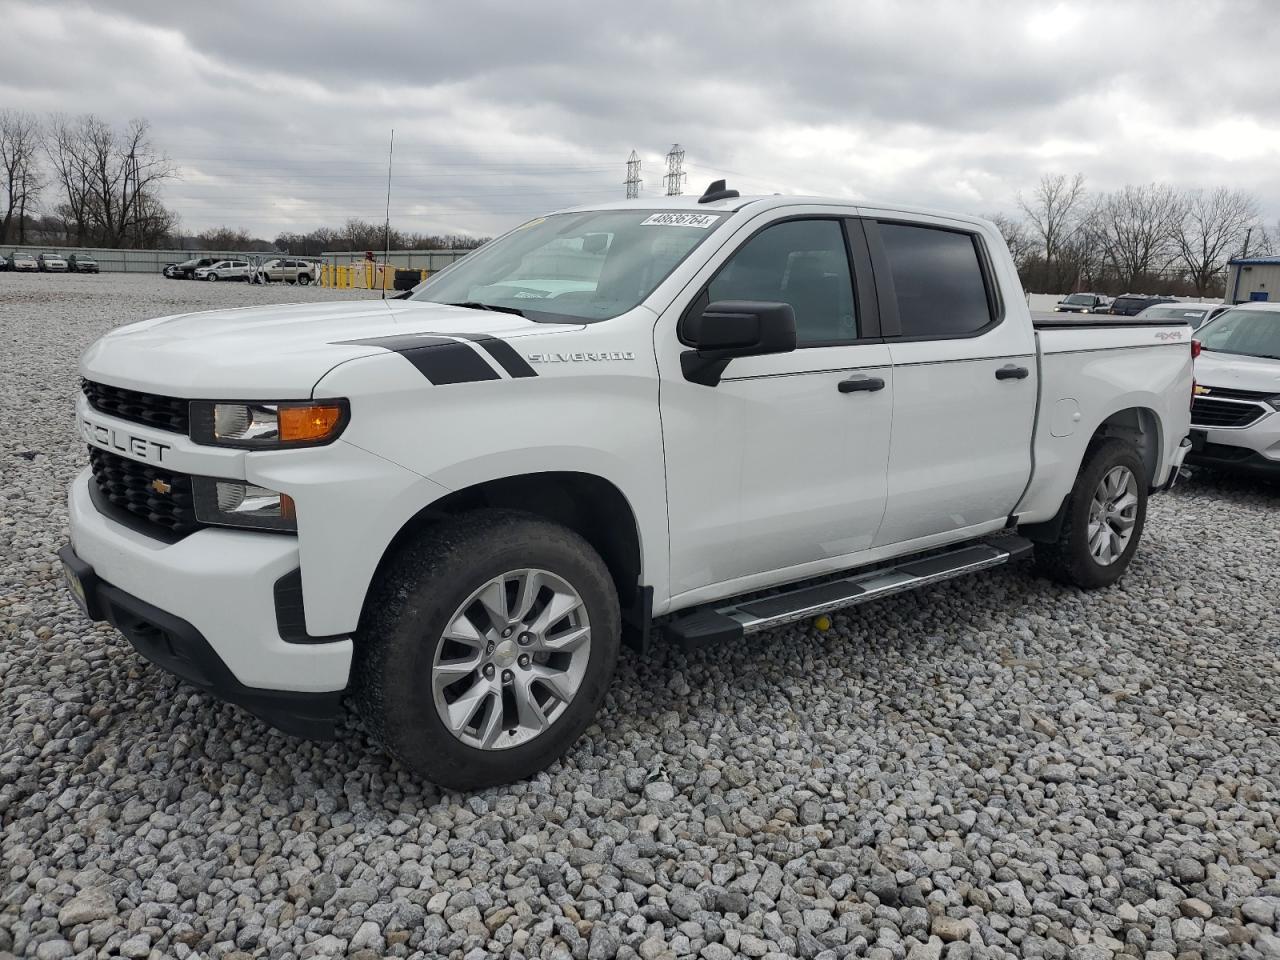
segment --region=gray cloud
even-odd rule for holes
[[[31,4],[0,0],[0,98],[39,110],[94,111],[114,119],[145,115],[184,175],[166,191],[189,228],[241,224],[263,235],[361,216],[380,219],[387,133],[398,131],[392,219],[403,228],[491,233],[550,208],[622,195],[623,158],[635,147],[645,157],[646,194],[661,194],[661,155],[673,140],[686,146],[691,190],[723,174],[746,192],[812,192],[902,200],[980,212],[1005,209],[1045,171],[1083,171],[1095,190],[1164,178],[1185,187],[1225,184],[1255,191],[1272,221],[1280,212],[1280,102],[1267,94],[1280,28],[1269,4],[1192,2],[924,3],[765,2],[608,4],[543,2],[221,4],[213,16],[167,2]]]

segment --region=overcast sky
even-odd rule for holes
[[[1280,218],[1280,109],[1275,68],[1280,59],[1280,10],[1269,0],[1170,2],[778,2],[460,2],[130,3],[0,2],[0,104],[44,112],[95,112],[115,122],[145,116],[182,175],[163,192],[189,232],[226,223],[266,237],[358,217],[382,219],[388,131],[396,129],[392,222],[403,229],[491,234],[551,208],[623,196],[624,160],[633,148],[643,157],[644,197],[663,194],[664,155],[674,141],[687,150],[688,193],[721,176],[744,192],[814,193],[919,203],[979,213],[1006,210],[1046,172],[1084,172],[1094,191],[1162,179],[1186,187],[1226,184],[1257,193],[1269,224]]]

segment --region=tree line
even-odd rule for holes
[[[382,250],[386,239],[383,225],[353,218],[336,228],[321,227],[306,233],[283,232],[273,240],[255,237],[245,230],[223,226],[192,234],[182,232],[179,216],[160,201],[160,185],[179,176],[178,167],[151,142],[149,122],[138,118],[119,128],[92,113],[74,117],[58,114],[42,118],[28,112],[0,109],[0,244],[138,248],[194,248],[308,255],[337,250]],[[472,249],[485,240],[461,235],[436,235],[392,229],[389,238],[392,249]]]
[[[1017,265],[1024,288],[1032,292],[1058,293],[1084,291],[1115,295],[1132,292],[1220,297],[1224,287],[1227,262],[1232,256],[1269,254],[1280,242],[1280,222],[1269,232],[1262,222],[1257,199],[1246,191],[1230,188],[1180,189],[1168,184],[1127,185],[1113,192],[1091,193],[1082,174],[1045,174],[1030,195],[1018,194],[1018,214],[990,214],[1004,237]]]

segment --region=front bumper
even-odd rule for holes
[[[298,618],[277,602],[277,583],[292,580],[300,566],[298,540],[294,536],[225,529],[203,529],[169,544],[104,516],[91,498],[91,471],[86,470],[70,485],[69,522],[73,553],[113,589],[148,605],[154,600],[164,605],[163,613],[184,623],[207,645],[239,686],[267,693],[277,691],[312,694],[341,692],[347,684],[354,644],[347,636],[316,638],[292,631],[288,641],[281,634],[281,626]]]
[[[111,622],[144,658],[204,691],[242,707],[284,733],[312,739],[332,739],[343,690],[312,692],[262,689],[243,685],[202,633],[189,621],[163,610],[101,579],[69,544],[58,551],[69,581],[91,620]]]
[[[1190,463],[1230,471],[1245,472],[1280,477],[1280,414],[1272,414],[1250,427],[1238,429],[1208,429],[1193,426],[1191,432],[1192,449],[1188,459]]]

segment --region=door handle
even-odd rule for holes
[[[999,380],[1005,380],[1014,379],[1018,380],[1025,379],[1029,374],[1028,368],[1021,366],[1010,364],[1000,368],[995,371],[995,377]]]
[[[883,378],[860,376],[841,381],[837,386],[840,393],[863,392],[875,392],[884,388],[885,384]]]

